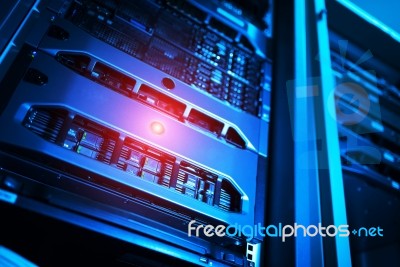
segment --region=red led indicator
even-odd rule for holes
[[[152,122],[151,125],[151,130],[154,134],[158,134],[159,135],[164,133],[165,129],[163,125],[164,124],[160,124],[162,123],[155,121],[157,122]]]

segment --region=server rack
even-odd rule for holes
[[[268,146],[269,166],[266,198],[267,208],[266,224],[271,224],[300,222],[304,224],[346,224],[362,227],[366,223],[384,224],[384,230],[392,234],[381,239],[336,238],[296,238],[283,243],[279,240],[271,238],[266,240],[264,263],[273,266],[302,264],[316,266],[373,266],[377,264],[396,264],[398,257],[399,232],[395,226],[398,221],[399,201],[399,189],[397,177],[396,119],[398,71],[397,55],[389,52],[398,50],[398,44],[378,29],[366,23],[334,1],[328,1],[326,7],[322,0],[304,3],[290,1],[284,4],[277,1],[273,3],[274,26],[272,43],[273,71],[270,137]],[[3,209],[9,216],[10,222],[6,222],[3,229],[12,231],[13,220],[20,216],[29,220],[38,216],[27,209],[69,222],[58,227],[68,229],[71,223],[112,236],[120,241],[108,238],[102,242],[115,242],[121,250],[112,251],[112,256],[98,259],[94,262],[108,261],[112,264],[136,263],[144,265],[153,264],[157,266],[157,262],[130,252],[121,255],[122,250],[133,251],[128,244],[135,243],[138,251],[153,251],[154,257],[162,256],[171,266],[181,264],[178,259],[199,264],[207,264],[207,260],[182,250],[165,246],[154,239],[127,234],[124,229],[83,217],[73,212],[48,207],[37,200],[18,196],[21,209],[5,203]],[[334,115],[335,104],[339,103],[352,112],[351,103],[332,97],[332,91],[342,80],[337,78],[344,73],[352,78],[346,71],[352,72],[366,89],[369,99],[379,98],[381,120],[376,122],[376,113],[364,116],[372,121],[357,123],[351,127],[336,119],[341,113]],[[18,179],[11,179],[6,175],[2,175],[2,201],[11,202],[21,187]],[[38,15],[36,1],[24,1],[17,4],[21,22]],[[354,63],[370,45],[377,59],[354,71]],[[373,42],[365,36],[353,36],[349,26],[352,22],[365,27],[378,38]],[[14,46],[18,46],[20,40],[2,38],[2,66],[8,65],[5,55],[11,53]],[[1,162],[17,168],[23,167],[27,172],[36,170],[34,166],[17,158],[3,157]],[[348,54],[350,59],[341,66],[340,47],[336,48],[338,41],[345,40],[349,43]],[[11,24],[4,27],[18,38],[29,32],[29,28]],[[371,66],[380,75],[376,83],[371,85],[364,69]],[[58,176],[49,171],[47,176],[40,178],[41,183],[52,183],[52,178]],[[25,253],[45,258],[45,252],[34,249]],[[83,255],[91,256],[97,253],[92,251],[83,248]],[[37,190],[44,190],[41,184],[29,181]],[[367,123],[375,129],[372,133],[364,131]],[[357,147],[349,147],[348,139],[356,141]],[[367,151],[358,149],[360,145],[373,148]],[[73,205],[74,200],[66,196],[64,200]],[[44,264],[52,264],[59,259],[55,257]],[[106,195],[111,198],[118,202],[118,196]],[[349,20],[339,19],[344,13]],[[87,207],[93,207],[93,203],[88,202]],[[383,42],[388,49],[382,49]],[[306,90],[300,92],[301,98],[296,90]],[[13,239],[13,233],[6,238]],[[382,210],[388,211],[384,217]],[[26,236],[30,231],[22,231]],[[7,79],[3,72],[1,78]],[[11,245],[18,247],[18,242]],[[32,230],[40,228],[35,225]],[[38,240],[32,237],[31,242]],[[294,257],[283,257],[288,254]],[[46,221],[47,217],[39,217]],[[6,30],[3,36],[8,36]]]

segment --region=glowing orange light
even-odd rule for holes
[[[164,133],[165,129],[163,125],[159,122],[156,121],[151,123],[151,130],[154,134],[158,134],[159,135]]]

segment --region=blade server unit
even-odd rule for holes
[[[3,188],[23,197],[38,199],[61,209],[65,209],[160,240],[168,248],[166,254],[175,254],[174,250],[186,250],[190,253],[185,260],[200,265],[260,266],[262,240],[254,239],[248,242],[244,236],[217,238],[187,236],[187,224],[194,219],[199,224],[230,224],[253,225],[264,222],[265,202],[266,166],[271,70],[271,62],[267,55],[266,22],[236,3],[221,1],[108,1],[28,1],[9,6],[10,10],[26,10],[17,28],[2,48],[0,123],[5,126],[0,133],[1,155],[1,172]]]

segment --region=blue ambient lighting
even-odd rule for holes
[[[341,4],[359,16],[364,19],[371,24],[377,27],[389,35],[398,42],[400,42],[400,34],[396,31],[389,27],[384,23],[373,16],[369,13],[368,13],[364,10],[355,4],[348,0],[337,0],[337,2]]]

